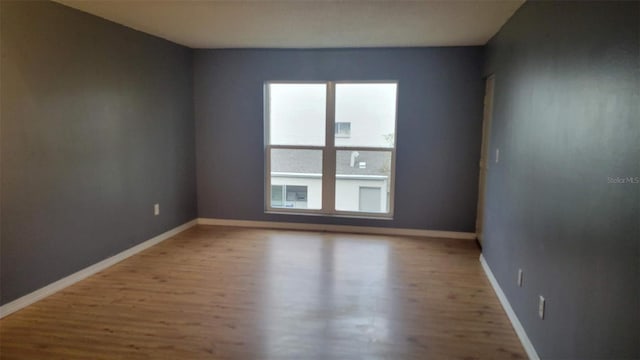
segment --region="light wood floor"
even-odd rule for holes
[[[525,358],[525,354],[478,262],[479,252],[474,241],[197,226],[0,321],[0,358],[5,359],[380,359],[499,359]]]

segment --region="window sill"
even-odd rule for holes
[[[393,220],[393,215],[383,214],[379,216],[366,214],[367,215],[349,214],[344,214],[340,213],[334,214],[328,214],[316,212],[285,211],[271,210],[266,210],[265,214],[285,215],[306,216],[337,218],[361,219],[372,220]]]

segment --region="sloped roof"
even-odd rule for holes
[[[378,175],[389,176],[391,163],[391,152],[384,151],[338,151],[336,158],[337,166],[336,170],[338,175]],[[322,171],[322,160],[321,151],[317,150],[303,150],[273,149],[271,160],[271,171],[274,172],[306,174],[320,174]],[[354,166],[350,166],[351,157],[353,152],[358,152]],[[359,167],[360,161],[366,164],[364,169]]]

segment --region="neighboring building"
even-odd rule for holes
[[[391,151],[355,151],[338,150],[336,156],[336,209],[343,211],[384,212],[388,211],[390,188]],[[321,209],[321,177],[322,161],[321,152],[316,150],[300,150],[274,149],[271,161],[271,206],[275,207]]]

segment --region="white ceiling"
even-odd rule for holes
[[[484,0],[396,1],[391,0],[375,1],[370,0],[350,1],[269,1],[135,0],[55,0],[60,3],[141,31],[193,48],[306,48],[347,47],[446,46],[484,45],[522,4],[525,0],[504,0],[500,1]]]

